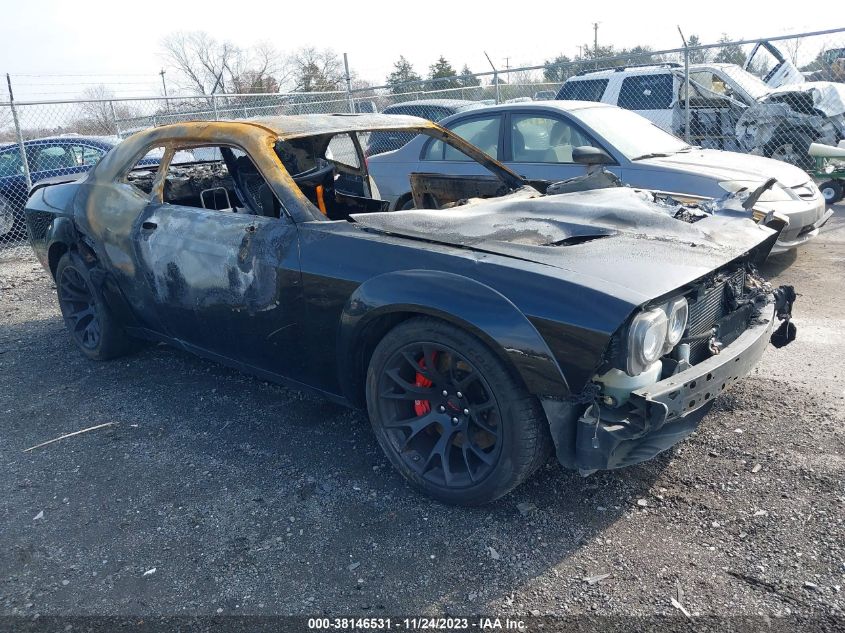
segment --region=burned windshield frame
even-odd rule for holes
[[[326,148],[333,137],[343,134],[351,135],[355,140],[355,144],[362,153],[360,135],[375,132],[409,132],[415,135],[424,135],[433,139],[440,140],[466,155],[472,160],[484,167],[510,190],[516,190],[531,183],[479,149],[444,128],[436,127],[398,127],[396,128],[378,128],[359,130],[334,131],[330,133],[288,138],[279,138],[274,145],[274,150],[282,165],[297,187],[296,179],[302,178],[326,168],[330,162],[323,157]],[[318,220],[328,220],[327,216],[311,201],[311,215]],[[366,157],[361,153],[360,158],[364,177],[369,176],[369,171],[366,167]],[[305,197],[309,197],[300,189]]]

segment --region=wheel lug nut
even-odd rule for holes
[[[458,391],[456,394],[457,398],[463,398],[463,396],[462,392]]]
[[[459,423],[459,419],[456,417],[452,417],[451,421],[453,425],[457,425]]]
[[[463,413],[465,415],[469,415],[470,413],[469,409],[464,408]]]
[[[446,411],[446,407],[442,405],[440,405],[439,408],[439,412],[444,413]]]
[[[444,397],[448,397],[448,395],[449,395],[447,390],[443,390],[442,392],[442,396]]]

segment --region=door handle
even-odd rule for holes
[[[158,225],[154,222],[146,221],[142,223],[142,229],[145,230],[151,231],[156,229]]]

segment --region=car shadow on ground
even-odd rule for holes
[[[770,255],[760,268],[760,272],[767,278],[773,278],[778,276],[785,270],[793,265],[797,259],[798,255],[797,249],[793,249],[782,253]]]
[[[22,323],[0,330],[1,408],[6,414],[2,458],[8,465],[0,513],[8,519],[1,564],[18,586],[41,592],[40,612],[173,613],[181,610],[274,613],[467,611],[502,601],[525,583],[567,559],[637,505],[671,457],[664,455],[643,465],[584,478],[552,462],[509,496],[482,508],[447,507],[409,490],[381,453],[364,414],[303,393],[272,385],[165,346],[153,346],[127,358],[101,363],[85,360],[71,345],[58,319]],[[25,453],[23,449],[68,432],[110,421],[114,425]],[[48,520],[32,521],[40,510]]]

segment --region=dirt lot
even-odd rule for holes
[[[310,396],[268,384],[162,346],[116,362],[92,363],[73,350],[58,315],[52,283],[33,260],[0,265],[0,614],[332,614],[494,613],[500,616],[538,614],[679,614],[672,597],[691,613],[725,615],[842,614],[845,603],[845,367],[845,208],[841,207],[820,238],[799,253],[772,258],[765,272],[799,289],[798,342],[782,350],[770,348],[756,372],[723,397],[695,436],[649,464],[583,478],[551,464],[515,493],[489,508],[466,510],[443,507],[410,491],[382,457],[364,416]],[[73,430],[109,422],[112,426],[25,453],[23,449]]]

